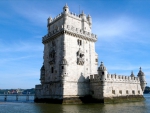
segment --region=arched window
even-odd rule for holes
[[[55,72],[54,71],[54,68],[52,66],[51,68],[51,73]]]
[[[102,72],[102,75],[104,75],[104,72]]]
[[[80,39],[80,45],[82,45],[82,41]]]
[[[77,42],[80,47],[82,44],[82,40],[79,40],[78,38]]]

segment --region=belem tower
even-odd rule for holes
[[[95,43],[97,40],[97,36],[91,32],[92,26],[92,19],[90,15],[86,16],[83,12],[78,15],[70,12],[69,8],[66,4],[63,8],[63,12],[54,18],[48,17],[47,23],[48,33],[42,38],[42,42],[44,45],[44,53],[43,57],[44,61],[41,70],[40,78],[41,84],[35,86],[36,93],[35,94],[35,102],[42,102],[40,101],[49,102],[59,102],[64,104],[73,103],[96,102],[109,103],[113,102],[136,101],[144,99],[143,94],[146,85],[145,76],[140,67],[138,75],[136,77],[132,72],[130,76],[125,76],[113,74],[109,74],[102,61],[98,68],[98,55],[95,51]]]

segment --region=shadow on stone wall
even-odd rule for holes
[[[77,87],[78,91],[77,94],[79,97],[79,99],[83,102],[81,103],[86,103],[90,102],[91,98],[92,98],[90,94],[90,86],[89,77],[85,78],[83,75],[83,73],[81,73],[77,83]]]

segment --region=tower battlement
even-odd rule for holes
[[[75,35],[73,36],[88,40],[96,42],[97,40],[97,36],[95,34],[85,31],[81,30],[83,29],[75,28],[74,26],[70,25],[67,25],[59,27],[58,28],[53,30],[53,31],[50,32],[42,38],[42,42],[44,43],[49,42],[47,41],[52,39],[56,36],[57,38],[57,36],[62,34],[63,33],[67,33],[71,35]]]
[[[118,82],[122,83],[120,82],[125,83],[129,82],[136,83],[140,83],[139,77],[134,77],[121,75],[111,74],[112,75],[108,74],[106,79],[105,82],[116,82],[120,83]],[[98,82],[103,81],[101,77],[102,76],[100,76],[97,74],[93,75],[90,75],[90,82]]]

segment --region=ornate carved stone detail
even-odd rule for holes
[[[65,25],[61,27],[56,30],[56,29],[50,32],[42,38],[42,42],[44,43],[48,43],[51,39],[52,40],[60,35],[65,33],[66,34],[77,37],[87,40],[95,42],[97,41],[97,36],[94,34],[90,32],[85,31],[81,29],[73,27],[74,26],[67,25]]]
[[[49,64],[51,65],[55,63],[55,55],[56,51],[55,50],[51,50],[51,52],[49,54]]]
[[[84,63],[84,53],[79,47],[79,51],[77,53],[77,64],[79,65],[83,65]]]

